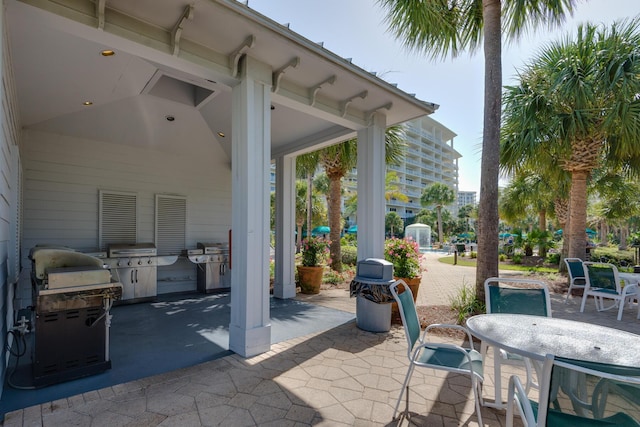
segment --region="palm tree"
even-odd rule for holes
[[[410,0],[377,0],[389,13],[387,18],[391,31],[410,49],[427,55],[433,58],[444,58],[450,54],[454,57],[466,50],[474,54],[483,43],[485,64],[484,121],[481,167],[481,179],[478,226],[478,256],[476,276],[476,296],[484,301],[484,280],[498,275],[498,211],[499,147],[502,87],[501,50],[503,36],[507,39],[516,40],[529,29],[534,29],[543,23],[551,27],[564,21],[567,12],[571,14],[576,0],[460,0],[455,2],[442,0],[438,1]]]
[[[340,240],[341,226],[341,197],[342,191],[341,182],[343,177],[356,166],[357,158],[357,139],[352,139],[345,142],[327,147],[316,152],[303,155],[298,157],[317,155],[320,162],[315,165],[321,164],[329,180],[328,205],[330,235],[331,245],[330,243],[331,268],[338,273],[342,271]],[[398,164],[404,156],[404,134],[401,126],[390,126],[385,133],[385,160],[387,164]]]
[[[506,143],[501,147],[507,157],[524,159],[530,164],[535,164],[542,153],[555,157],[563,169],[572,175],[569,208],[569,233],[564,234],[569,243],[568,256],[584,259],[586,254],[585,237],[587,197],[587,180],[597,167],[614,167],[627,174],[640,170],[640,145],[636,143],[640,132],[640,81],[637,77],[640,73],[640,19],[618,21],[609,29],[588,24],[579,26],[575,42],[569,38],[547,45],[521,73],[519,85],[508,88],[505,96],[503,136]]]
[[[396,231],[403,229],[404,222],[400,216],[395,212],[389,212],[385,217],[385,230],[389,231],[391,237],[394,237]]]
[[[307,216],[307,231],[310,233],[312,222],[313,202],[312,198],[313,194],[313,177],[317,168],[319,160],[317,152],[312,152],[296,157],[296,176],[301,179],[306,179],[307,183],[307,204],[306,208]],[[299,240],[302,238],[299,234]],[[297,247],[300,247],[299,242]]]
[[[442,207],[452,204],[455,200],[455,192],[448,186],[442,183],[434,183],[424,189],[421,198],[421,205],[424,207],[435,205],[437,214],[438,230],[438,237],[441,244],[444,242],[443,238],[442,211]]]
[[[407,195],[402,192],[399,186],[399,180],[395,171],[387,171],[385,178],[385,198],[388,203],[392,199],[394,199],[402,202],[406,202],[410,199]]]
[[[318,202],[318,195],[315,193],[311,195],[311,212],[308,211],[308,199],[307,195],[309,188],[306,182],[300,180],[296,180],[296,194],[295,217],[297,232],[296,246],[298,251],[300,250],[302,242],[302,232],[305,221],[309,216],[313,223],[318,223],[324,218],[325,212],[322,204]],[[307,230],[309,234],[312,227],[309,224]]]

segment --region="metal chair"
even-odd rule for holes
[[[485,289],[486,314],[497,313],[524,314],[551,317],[550,295],[547,285],[543,282],[535,280],[493,277],[486,280],[484,284]],[[502,365],[508,365],[523,366],[526,371],[526,393],[532,388],[538,388],[538,384],[533,381],[532,373],[537,365],[531,363],[530,359],[498,349],[498,351],[494,351],[494,368],[495,400],[493,404],[484,403],[485,405],[503,409],[501,369]],[[484,341],[481,346],[481,354],[486,357],[488,346]]]
[[[586,281],[582,264],[584,262],[579,258],[565,258],[564,261],[567,266],[567,270],[569,275],[569,288],[565,300],[565,304],[566,304],[573,288],[579,288],[584,289]]]
[[[618,307],[617,321],[621,321],[624,306],[627,302],[631,303],[638,298],[638,284],[628,284],[622,289],[616,266],[612,264],[604,263],[583,262],[583,268],[586,281],[581,304],[580,312],[584,311],[585,306],[588,296],[593,296],[597,311],[603,311]],[[605,307],[604,303],[604,299],[610,299],[614,301],[610,306]]]
[[[636,367],[620,367],[606,364],[588,363],[566,359],[556,358],[552,355],[547,355],[541,371],[540,381],[541,385],[538,402],[530,400],[519,379],[515,374],[510,378],[506,426],[512,427],[515,411],[519,413],[525,427],[540,426],[619,426],[640,427],[640,403],[637,398],[637,392],[640,388],[640,369]],[[581,397],[577,398],[575,394],[564,394],[565,390],[574,388],[578,384],[583,387],[580,391]],[[585,414],[582,410],[586,406],[592,410],[592,414]],[[623,389],[635,391],[630,395],[618,391]],[[593,403],[585,404],[590,398]]]
[[[411,291],[403,280],[398,280],[390,286],[390,290],[398,305],[408,345],[407,355],[410,363],[399,397],[394,410],[393,418],[395,418],[406,387],[407,392],[405,409],[401,415],[409,419],[409,383],[415,367],[422,367],[468,375],[471,380],[471,387],[474,393],[476,411],[479,425],[483,425],[481,414],[482,393],[481,388],[483,378],[482,355],[472,348],[472,338],[470,334],[465,328],[458,325],[450,325],[440,324],[428,325],[421,337],[421,327]],[[457,345],[431,342],[427,341],[428,332],[436,328],[450,328],[460,330],[465,332],[469,341],[470,348],[464,348]],[[398,288],[401,284],[405,292],[399,293]]]

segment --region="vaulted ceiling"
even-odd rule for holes
[[[230,158],[231,130],[231,90],[239,81],[239,68],[243,55],[249,55],[272,68],[272,155],[300,152],[355,136],[356,131],[368,125],[373,114],[379,110],[387,115],[387,124],[394,124],[432,113],[438,106],[417,99],[334,54],[234,0],[7,0],[5,13],[22,127],[118,144],[173,149],[187,141],[219,142]],[[104,57],[101,52],[108,49],[116,53]]]

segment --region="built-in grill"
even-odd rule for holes
[[[136,244],[110,244],[107,251],[108,257],[104,260],[118,281],[122,283],[123,289],[122,302],[136,302],[150,300],[157,298],[157,267],[158,263],[156,246],[152,243],[138,243]]]
[[[37,247],[32,249],[29,256],[32,261],[32,278],[35,313],[35,331],[33,351],[33,364],[34,386],[48,385],[98,373],[110,368],[109,347],[110,309],[113,302],[122,296],[122,284],[113,281],[109,270],[105,269],[101,259],[65,248]]]
[[[197,266],[197,285],[198,291],[205,293],[209,293],[226,291],[230,289],[229,251],[229,247],[227,243],[206,243],[198,242],[198,249],[187,251],[188,259]]]

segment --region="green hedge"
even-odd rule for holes
[[[357,263],[357,247],[353,246],[346,245],[341,247],[342,262],[343,264],[355,266]]]

